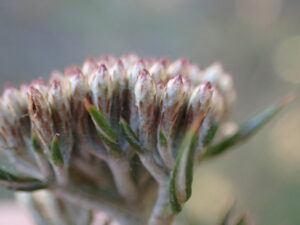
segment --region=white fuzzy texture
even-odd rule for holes
[[[168,107],[172,106],[183,100],[184,94],[182,78],[178,76],[175,77],[169,80],[166,86],[164,100],[164,105]]]
[[[96,70],[92,76],[91,76],[89,81],[89,85],[91,89],[92,99],[94,105],[103,111],[107,109],[107,105],[111,100],[113,92],[113,87],[111,78],[108,72],[104,66],[101,68]],[[109,112],[104,112],[107,113]]]
[[[165,80],[167,78],[167,74],[165,68],[165,67],[162,62],[159,62],[161,61],[155,63],[150,67],[149,72],[152,76],[154,80],[158,81],[159,80]]]
[[[110,74],[113,85],[114,88],[118,87],[119,85],[122,90],[125,88],[126,82],[126,73],[122,61],[117,61],[109,70],[109,74]]]
[[[129,84],[129,88],[133,88],[136,83],[137,80],[140,73],[144,68],[145,70],[145,66],[143,62],[141,61],[137,61],[139,62],[136,62],[133,66],[128,69],[127,77],[128,77]]]
[[[134,91],[135,95],[136,102],[136,106],[139,106],[141,102],[146,105],[153,104],[156,96],[156,92],[154,84],[150,74],[146,73],[148,74],[140,74],[137,80]]]
[[[191,95],[189,104],[190,104],[194,113],[197,114],[200,112],[207,111],[208,106],[214,91],[212,87],[210,87],[210,84],[206,83],[202,83],[195,88]]]
[[[179,59],[175,61],[168,66],[167,73],[171,75],[171,76],[180,75],[178,74],[183,74],[185,73],[186,65],[187,60],[185,59]]]

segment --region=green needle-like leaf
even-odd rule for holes
[[[116,156],[120,156],[122,153],[120,147],[118,143],[116,143],[106,136],[102,134],[104,133],[99,132],[99,135],[102,141],[106,144],[110,151],[111,151],[112,155]]]
[[[24,191],[33,191],[41,189],[45,189],[47,186],[47,185],[35,178],[27,177],[23,177],[15,175],[9,172],[2,169],[0,169],[0,185],[13,190]]]
[[[159,135],[159,142],[160,146],[164,147],[165,148],[169,147],[168,146],[168,142],[167,138],[162,130],[160,130]]]
[[[31,137],[31,143],[33,148],[36,153],[41,154],[43,153],[43,151],[38,140],[37,136],[33,135]]]
[[[60,148],[59,143],[58,136],[56,135],[53,139],[51,145],[52,159],[55,165],[59,167],[63,167],[64,166],[64,162],[63,155]]]
[[[181,205],[190,198],[191,194],[191,189],[193,178],[193,168],[195,156],[195,152],[197,145],[198,137],[197,132],[199,128],[202,123],[203,119],[199,117],[193,124],[189,131],[188,130],[179,148],[178,154],[176,158],[175,164],[171,174],[169,194],[170,194],[170,200],[171,208],[175,213],[179,213],[181,210]]]
[[[103,135],[105,135],[113,141],[117,143],[119,141],[115,132],[111,127],[109,123],[105,118],[104,115],[86,99],[85,100],[85,106],[90,115],[93,119],[98,127],[103,133]]]
[[[110,125],[108,121],[105,118],[103,114],[86,99],[84,101],[85,107],[94,121],[94,122],[102,140],[109,148],[115,156],[119,156],[122,152],[119,145],[117,135]]]
[[[257,115],[241,126],[239,130],[235,133],[229,137],[215,145],[208,147],[206,152],[200,157],[201,159],[213,157],[218,155],[226,151],[230,148],[235,146],[243,142],[249,138],[253,135],[262,127],[274,117],[277,113],[283,109],[285,105],[289,103],[292,99],[290,96],[283,99],[283,100],[276,104],[268,108],[264,111],[261,113]]]
[[[136,135],[127,122],[123,119],[122,120],[121,118],[120,123],[121,130],[124,136],[127,141],[136,151],[140,153],[144,153],[145,152],[143,147],[139,141]]]

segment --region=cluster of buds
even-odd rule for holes
[[[98,59],[88,58],[81,68],[74,66],[67,68],[64,73],[54,71],[48,83],[40,79],[18,89],[10,86],[6,87],[0,101],[0,147],[16,169],[23,173],[22,177],[0,170],[0,183],[12,189],[32,191],[43,188],[50,190],[54,196],[87,208],[98,209],[117,219],[122,224],[137,224],[166,225],[171,223],[175,214],[179,212],[190,196],[194,161],[217,154],[248,136],[276,111],[278,107],[264,113],[259,122],[235,134],[217,145],[210,147],[214,137],[220,133],[217,128],[226,121],[236,98],[232,77],[223,71],[222,66],[216,63],[204,70],[184,59],[170,61],[166,58],[159,59],[147,58],[143,59],[134,54],[130,54],[117,58],[105,56]],[[156,202],[152,202],[153,191],[156,195]]]

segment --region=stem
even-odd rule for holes
[[[56,187],[56,188],[52,189],[56,196],[60,197],[60,198],[83,207],[90,209],[94,209],[101,211],[105,213],[110,217],[116,219],[120,225],[145,225],[140,217],[140,215],[136,215],[132,212],[138,211],[133,209],[132,210],[121,201],[105,199],[105,198],[86,193],[86,192],[71,187],[65,188]]]
[[[130,167],[128,161],[121,159],[116,158],[112,158],[107,160],[109,166],[112,172],[116,186],[121,196],[130,203],[136,202],[137,198],[137,194],[138,192],[136,187],[132,179],[130,172]]]
[[[150,215],[149,225],[170,225],[173,221],[175,215],[174,214],[171,210],[169,206],[169,186],[167,182],[166,182],[159,185],[158,195],[157,200],[154,206],[151,216]]]
[[[148,153],[144,153],[146,154],[139,154],[140,159],[143,164],[152,176],[158,183],[162,183],[168,180],[168,174],[158,165],[157,164],[154,159],[153,156]]]

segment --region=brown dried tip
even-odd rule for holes
[[[88,111],[89,111],[94,107],[86,97],[84,100],[84,105],[87,110]]]
[[[53,142],[58,142],[59,140],[58,135],[59,137],[59,134],[55,134],[54,139],[53,137]]]

